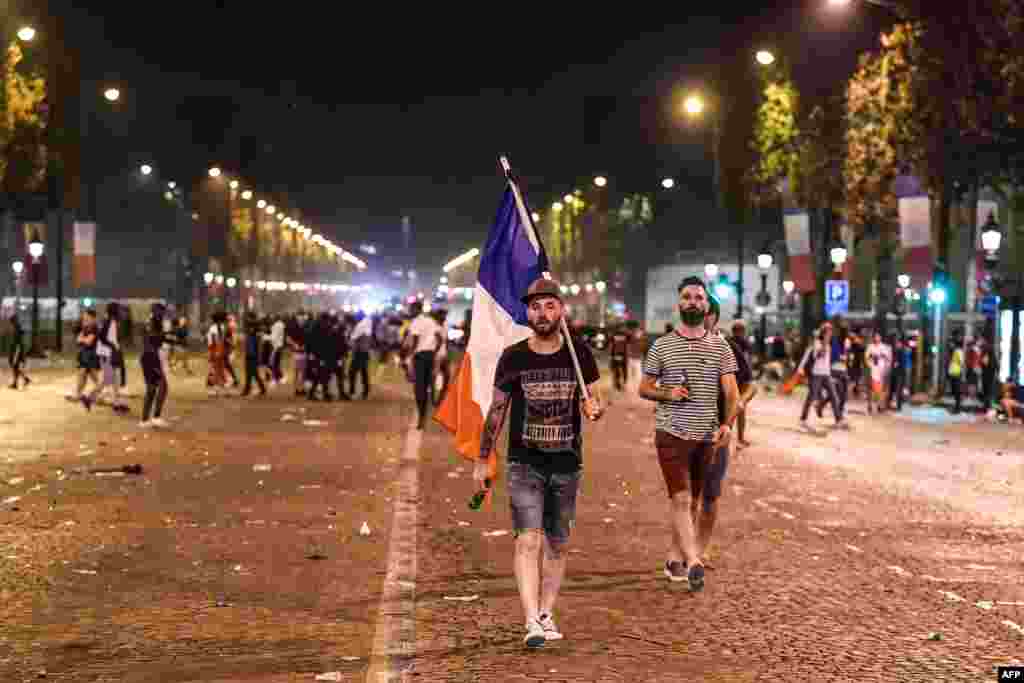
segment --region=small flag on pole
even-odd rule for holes
[[[74,239],[73,280],[75,288],[96,283],[95,249],[96,227],[95,222],[74,222]]]

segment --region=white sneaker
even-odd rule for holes
[[[151,422],[153,426],[161,428],[169,428],[170,424],[162,418],[152,418]]]
[[[144,429],[150,429],[154,427],[154,425],[153,421],[141,421],[138,425],[139,428]]]
[[[543,647],[547,639],[544,629],[538,619],[531,619],[526,622],[526,628],[527,632],[524,638],[524,642],[527,648],[535,649]]]
[[[563,639],[563,634],[558,630],[552,617],[550,614],[543,613],[537,618],[544,631],[545,639],[548,641]]]
[[[806,420],[802,420],[798,423],[801,429],[807,432],[813,433],[815,431],[810,426]]]

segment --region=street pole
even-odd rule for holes
[[[943,354],[942,345],[942,303],[934,303],[934,312],[933,345],[936,351],[933,355],[932,382],[933,390],[937,397],[941,398],[941,370]]]
[[[738,265],[737,288],[737,307],[735,319],[739,320],[743,318],[743,306],[744,282],[743,271],[744,247],[744,231],[741,226],[738,243]]]
[[[764,307],[762,307],[760,326],[760,351],[762,358],[764,358],[767,350],[766,342],[767,328],[767,315]],[[762,272],[761,277],[762,282],[761,289],[762,294],[767,295],[767,274]]]
[[[1016,278],[1016,288],[1012,302],[1013,308],[1011,320],[1010,373],[1011,382],[1017,383],[1020,379],[1021,345],[1020,324],[1021,307],[1024,300],[1024,276],[1018,272]]]
[[[32,264],[33,272],[33,298],[31,342],[30,351],[33,356],[38,354],[37,334],[39,321],[38,300],[39,272],[39,265],[37,260]]]

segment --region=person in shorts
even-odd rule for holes
[[[728,444],[737,410],[738,390],[736,381],[737,363],[729,344],[722,336],[709,332],[704,325],[710,301],[705,284],[699,277],[687,277],[678,287],[679,307],[682,323],[670,333],[659,338],[647,353],[639,395],[656,403],[655,445],[670,501],[670,522],[672,533],[664,572],[672,582],[688,581],[690,590],[699,591],[704,587],[705,573],[691,512],[693,498],[700,496],[721,447]],[[720,389],[725,395],[725,424],[719,419],[718,398]]]
[[[591,398],[585,401],[568,344],[559,327],[564,311],[558,282],[540,278],[531,285],[523,301],[532,336],[504,350],[497,364],[492,402],[487,412],[478,465],[474,468],[474,480],[485,486],[490,475],[488,461],[507,415],[511,408],[507,473],[513,525],[516,536],[514,567],[517,586],[526,617],[525,645],[533,649],[563,637],[553,621],[553,611],[566,567],[566,549],[574,523],[582,460],[582,416],[595,421],[602,415],[601,401],[596,392],[599,370],[586,344],[573,340],[581,373]]]
[[[714,461],[708,472],[699,495],[691,495],[691,515],[697,534],[697,544],[702,563],[709,569],[708,558],[711,538],[717,519],[718,505],[731,454],[743,447],[742,440],[732,438],[728,444],[719,447]],[[737,363],[736,381],[739,394],[734,418],[737,422],[744,417],[747,406],[759,391],[753,381],[753,370],[743,349],[735,343],[735,324],[733,337],[723,337],[729,344]],[[720,316],[720,302],[713,294],[709,294],[709,310],[704,326],[712,333],[723,334],[717,328]],[[724,392],[720,387],[718,398],[718,414],[720,423],[732,426],[726,419],[726,401]]]

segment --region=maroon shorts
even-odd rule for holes
[[[655,442],[659,462],[670,498],[681,492],[690,490],[693,495],[698,495],[702,492],[713,454],[713,446],[709,442],[685,440],[663,431],[656,431]]]

